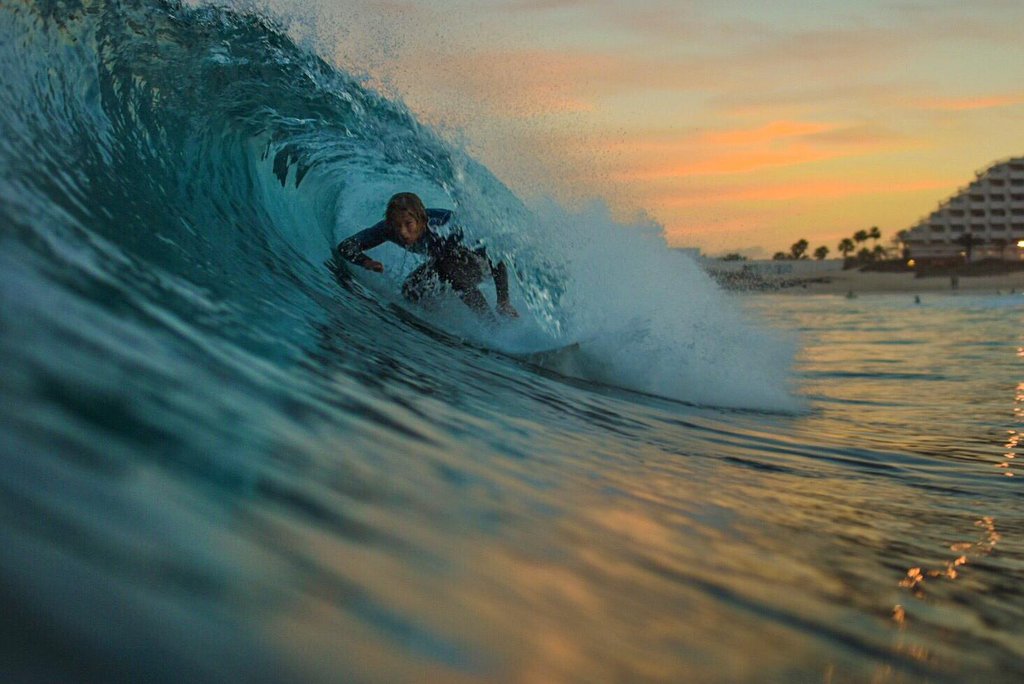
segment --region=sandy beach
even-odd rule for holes
[[[832,272],[818,279],[810,279],[804,282],[768,292],[786,294],[834,294],[845,295],[851,291],[855,294],[880,293],[952,292],[950,277],[934,277],[918,278],[912,273],[883,273],[849,270]],[[1024,271],[1007,274],[988,276],[963,276],[959,278],[957,291],[977,293],[989,292],[1006,294],[1012,291],[1024,294]]]

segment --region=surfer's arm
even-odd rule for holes
[[[494,281],[497,295],[497,301],[499,305],[508,304],[509,300],[508,277],[507,269],[502,261],[495,264],[491,264],[491,270],[492,276]]]
[[[388,240],[389,236],[386,224],[382,221],[374,226],[361,231],[347,238],[337,245],[335,252],[341,258],[364,268],[378,272],[383,272],[383,265],[366,255],[365,251],[376,247]]]
[[[509,285],[507,269],[502,261],[495,263],[488,255],[485,247],[479,246],[471,251],[486,261],[490,269],[495,286],[497,298],[497,309],[501,314],[513,318],[518,317],[518,313],[511,304],[509,298]],[[452,225],[447,240],[449,245],[459,245],[465,247],[463,229],[457,225]],[[438,221],[438,226],[448,224],[453,218],[452,212],[448,211],[427,210],[434,213],[431,217]]]
[[[476,253],[485,259],[490,267],[492,277],[494,281],[497,299],[497,310],[508,317],[518,317],[518,313],[511,304],[509,298],[509,286],[508,273],[505,264],[501,261],[494,263],[487,254],[485,249],[482,247],[476,250]]]
[[[508,282],[508,277],[507,270],[503,262],[499,262],[496,266],[492,266],[492,274],[495,284],[497,296],[497,308],[499,312],[507,316],[514,318],[518,317],[518,313],[509,301]]]

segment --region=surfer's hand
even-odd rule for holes
[[[368,259],[361,265],[368,270],[379,273],[383,272],[384,268],[382,263],[372,259]]]
[[[498,302],[498,312],[505,316],[509,318],[518,318],[519,314],[509,301]]]

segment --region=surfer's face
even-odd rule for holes
[[[392,227],[397,233],[401,241],[406,245],[412,245],[421,237],[425,229],[424,224],[415,217],[412,213],[406,212],[402,212],[395,217],[392,223]]]

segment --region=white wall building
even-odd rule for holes
[[[900,238],[909,252],[909,257],[919,262],[955,259],[967,250],[961,240],[968,234],[976,241],[972,249],[971,261],[987,258],[1011,260],[1024,260],[1024,247],[1017,244],[1024,242],[1024,156],[1001,161],[984,170],[976,173],[976,179],[951,198],[941,203],[937,210],[900,234]]]
[[[816,277],[843,270],[843,259],[829,259],[821,260],[811,259],[789,260],[758,260],[726,261],[710,259],[701,259],[705,269],[715,273],[735,273],[748,272],[767,278],[804,277]]]

